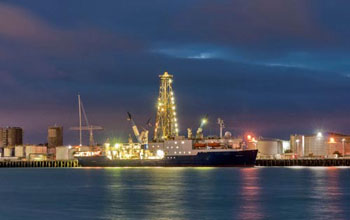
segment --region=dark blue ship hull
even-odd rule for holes
[[[254,166],[256,161],[257,150],[246,150],[242,151],[232,151],[210,152],[201,152],[194,156],[167,156],[163,159],[144,159],[116,160],[110,160],[106,157],[102,156],[90,157],[78,157],[79,165],[83,167],[139,167],[148,166],[171,167],[182,167],[187,166],[191,167],[210,166],[224,167],[247,166]]]

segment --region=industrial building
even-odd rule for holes
[[[16,127],[7,127],[5,128],[0,128],[0,155],[4,155],[5,153],[5,147],[14,148],[15,146],[22,145],[23,143],[23,132],[22,128]],[[6,152],[8,154],[15,154],[13,153],[13,149],[11,150],[7,149]]]
[[[282,140],[278,139],[269,139],[260,137],[257,141],[256,143],[256,147],[258,150],[258,155],[257,157],[261,159],[280,159],[283,154],[288,150],[290,149],[290,146],[289,141]]]
[[[57,147],[59,146],[63,146],[63,127],[61,126],[52,126],[48,128],[48,147],[51,148]]]
[[[291,149],[292,153],[298,157],[311,157],[328,158],[332,158],[340,156],[350,156],[350,135],[347,135],[329,132],[322,133],[318,132],[317,134],[311,135],[291,135],[290,140]]]
[[[0,130],[2,135],[1,136],[0,142],[2,145],[2,147],[13,146],[22,145],[23,143],[23,132],[22,128],[18,127],[9,127],[5,128],[1,128]]]

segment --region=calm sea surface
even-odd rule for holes
[[[64,219],[189,219],[316,219],[350,219],[350,168],[344,168],[109,168],[101,169],[67,168],[53,169],[28,168],[22,169],[0,169],[0,219],[43,219],[47,220]]]

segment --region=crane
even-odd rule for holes
[[[148,141],[148,130],[144,128],[143,127],[143,132],[142,130],[141,134],[140,134],[135,122],[132,117],[130,113],[128,112],[127,111],[128,116],[127,120],[131,122],[131,125],[135,136],[138,142],[139,143],[145,148],[147,149]],[[146,122],[147,127],[151,127],[151,123],[150,122],[151,118]]]
[[[223,128],[225,128],[224,123],[224,122],[220,117],[219,119],[218,117],[217,122],[220,128],[220,138],[222,138],[223,134]]]
[[[78,130],[80,139],[79,145],[82,146],[82,131],[89,131],[89,142],[90,146],[94,146],[95,145],[93,131],[96,130],[103,130],[103,127],[101,126],[90,125],[88,120],[86,112],[80,97],[80,94],[78,94],[79,112],[79,126],[75,127],[71,127],[70,130]],[[82,126],[82,112],[84,117],[86,125],[84,126]]]
[[[138,129],[136,125],[136,124],[132,118],[131,114],[128,112],[127,111],[128,116],[127,120],[131,122],[131,124],[134,134],[136,138],[139,143],[142,143],[141,137]]]

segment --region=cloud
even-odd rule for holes
[[[20,43],[28,48],[33,48],[43,53],[54,55],[69,56],[76,54],[86,54],[112,50],[129,51],[137,50],[143,47],[141,43],[129,37],[117,33],[99,29],[95,27],[75,27],[71,29],[65,28],[60,28],[49,23],[27,10],[22,8],[0,3],[0,39],[10,42]]]
[[[242,0],[234,1],[202,1],[198,2],[191,7],[187,7],[174,18],[171,26],[174,31],[165,37],[180,43],[188,44],[190,41],[198,43],[215,45],[219,47],[230,47],[239,51],[240,54],[247,56],[263,58],[270,57],[276,57],[291,51],[309,51],[307,50],[319,51],[337,48],[339,50],[343,50],[345,43],[349,43],[349,35],[346,30],[337,31],[330,25],[326,25],[322,16],[329,16],[328,20],[336,19],[333,13],[330,17],[325,10],[319,7],[322,3],[315,2],[311,3],[306,1],[254,0],[248,1]]]

